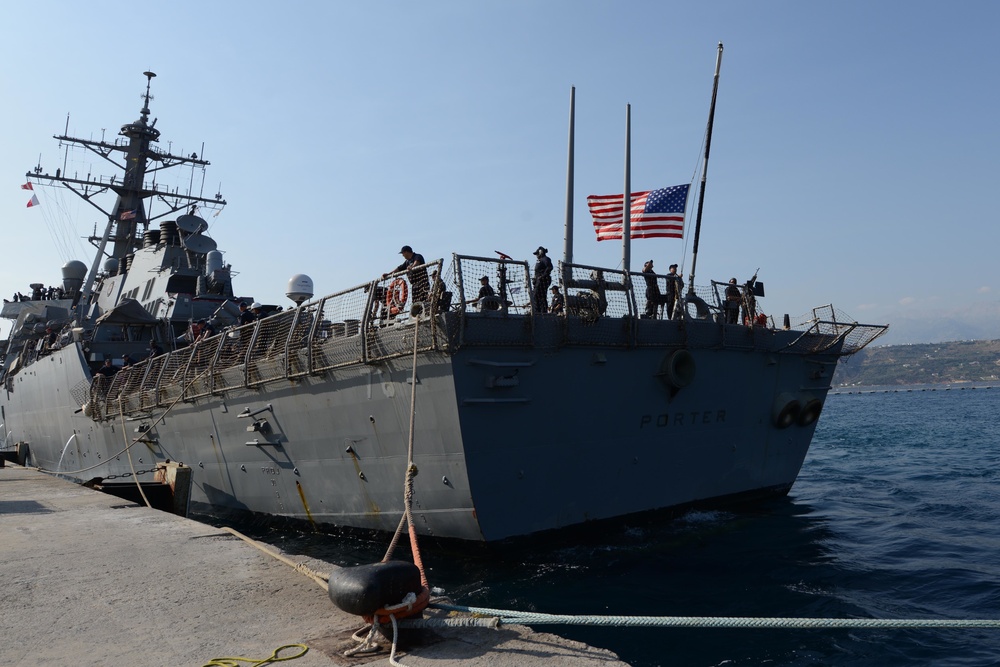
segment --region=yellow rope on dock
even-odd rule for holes
[[[227,657],[213,658],[202,667],[241,667],[241,663],[246,663],[252,667],[296,659],[306,654],[309,650],[307,646],[303,644],[289,644],[276,648],[269,657],[260,660],[246,657]],[[282,650],[290,648],[300,648],[301,650],[298,654],[283,657],[279,657],[279,654]]]

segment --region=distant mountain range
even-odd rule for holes
[[[881,345],[890,345],[944,341],[988,340],[1000,336],[1000,302],[985,301],[977,304],[948,307],[944,304],[937,304],[933,307],[900,309],[883,319],[878,318],[880,322],[888,322],[890,327],[887,333],[877,341]],[[859,316],[859,320],[867,319]]]
[[[833,386],[860,386],[921,384],[955,382],[972,382],[1000,380],[1000,340],[968,340],[951,342],[877,346],[868,347],[856,354],[841,361],[834,375]]]

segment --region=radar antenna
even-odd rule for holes
[[[82,293],[87,295],[104,256],[116,258],[125,266],[125,258],[143,245],[142,233],[154,220],[171,215],[194,204],[205,204],[212,208],[225,206],[226,202],[220,195],[210,198],[186,194],[165,192],[157,183],[156,172],[182,165],[205,167],[211,163],[195,155],[178,155],[156,148],[154,144],[159,142],[160,132],[150,121],[151,81],[157,74],[146,70],[147,85],[143,95],[139,119],[121,126],[119,134],[124,140],[105,141],[103,133],[100,141],[68,136],[68,126],[65,134],[54,136],[57,140],[89,150],[113,165],[119,173],[108,178],[80,178],[68,176],[65,169],[56,171],[54,176],[44,171],[40,163],[26,175],[30,181],[45,185],[62,184],[102,213],[107,221],[106,232],[100,237],[94,235],[90,240],[98,246],[99,252]],[[113,208],[105,208],[96,202],[97,196],[111,191],[117,195]],[[149,208],[153,201],[159,201],[166,209],[153,216]],[[152,181],[147,184],[146,176],[152,176]]]

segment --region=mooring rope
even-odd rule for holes
[[[297,563],[281,554],[270,549],[261,543],[249,537],[230,527],[221,527],[222,530],[235,536],[268,555],[288,565],[297,571],[309,577],[322,588],[326,590],[328,586],[329,575],[325,575],[313,570],[303,563]]]
[[[429,588],[429,585],[417,543],[416,529],[412,514],[413,480],[417,472],[414,460],[415,416],[415,404],[417,381],[417,373],[419,342],[419,329],[421,317],[419,312],[415,316],[411,376],[411,387],[407,465],[404,481],[404,512],[382,561],[384,563],[389,561],[401,537],[404,522],[407,524],[411,546],[412,557],[420,572],[422,585]]]
[[[404,512],[381,562],[386,564],[391,558],[401,537],[404,524],[407,525],[413,560],[419,571],[422,586],[425,592],[430,588],[421,557],[412,511],[413,489],[413,480],[418,471],[413,460],[415,431],[415,408],[421,312],[414,312],[414,333],[411,375],[411,389],[409,419],[409,431],[407,447],[407,465],[404,480]],[[375,612],[369,631],[363,639],[358,632],[352,638],[360,644],[345,651],[344,655],[348,657],[361,653],[373,652],[379,648],[376,642],[376,635],[381,623],[379,614]],[[392,667],[405,667],[396,659],[398,640],[398,622],[394,613],[389,613],[388,617],[393,629],[389,662]],[[396,605],[384,607],[382,611],[409,611],[417,596],[410,592],[402,602]]]
[[[119,398],[119,411],[121,422],[121,426],[123,439],[126,444],[125,451],[126,451],[129,464],[132,475],[139,493],[147,508],[153,509],[143,489],[140,480],[136,474],[131,452],[131,448],[134,443],[129,444],[126,429],[126,424],[122,402]]]
[[[758,628],[867,629],[938,628],[1000,628],[1000,619],[912,619],[836,618],[756,617],[641,616],[560,615],[466,606],[432,602],[431,607],[448,611],[469,613],[475,616],[497,618],[500,625],[583,625],[603,627],[673,627],[696,628]],[[401,621],[403,627],[408,627],[408,621]]]

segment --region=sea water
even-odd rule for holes
[[[908,390],[872,388],[829,396],[801,474],[788,497],[732,511],[692,511],[678,518],[635,519],[601,524],[599,528],[487,548],[460,543],[428,544],[422,551],[432,585],[441,587],[459,604],[566,614],[945,619],[1000,618],[1000,444],[995,421],[1000,412],[1000,388],[927,386]],[[942,629],[902,630],[653,629],[546,626],[537,628],[615,651],[623,660],[637,666],[682,665],[1000,665],[1000,630]],[[288,550],[344,565],[378,561],[388,539],[319,535],[272,527],[256,529],[257,537]]]

